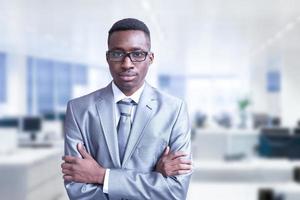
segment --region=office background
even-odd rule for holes
[[[111,79],[105,59],[105,52],[107,48],[107,31],[116,20],[127,17],[134,17],[145,21],[151,30],[152,38],[152,50],[155,54],[154,64],[150,68],[147,81],[158,88],[184,99],[188,104],[192,126],[192,139],[194,159],[194,174],[189,193],[189,200],[196,199],[250,200],[280,198],[287,200],[297,199],[300,194],[299,175],[300,161],[299,133],[300,119],[300,95],[299,90],[300,64],[299,60],[300,44],[300,2],[296,0],[254,0],[250,1],[228,0],[189,0],[185,1],[133,0],[120,1],[88,0],[26,0],[0,0],[0,177],[0,199],[39,199],[42,194],[44,198],[66,200],[63,188],[59,165],[63,149],[62,129],[67,100],[96,90],[108,84]],[[39,171],[43,176],[35,175]]]

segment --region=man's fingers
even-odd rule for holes
[[[70,163],[75,163],[77,158],[72,156],[63,156],[62,158],[65,162]]]
[[[192,165],[188,164],[183,164],[175,163],[177,164],[171,163],[170,162],[170,167],[171,171],[186,170],[190,170],[192,169]]]
[[[180,170],[191,170],[192,168],[192,166],[187,164],[177,164],[179,165],[175,165],[175,167],[177,171]]]
[[[72,170],[73,165],[69,163],[62,163],[61,166],[62,169],[65,169]]]
[[[173,176],[186,174],[191,172],[193,170],[178,170],[170,172],[166,175],[169,176]]]
[[[171,147],[167,146],[164,151],[163,156],[167,156],[169,153],[170,148]]]
[[[178,158],[174,160],[170,160],[167,162],[165,164],[172,167],[182,165],[180,164],[184,165],[187,165],[192,166],[192,162],[190,160],[186,159],[184,159],[181,157],[182,158]]]
[[[62,169],[62,173],[65,175],[72,175],[72,171],[68,169]]]
[[[176,175],[181,175],[186,174],[191,172],[191,170],[178,170],[177,172],[176,170]]]
[[[73,181],[73,177],[69,175],[63,175],[63,179],[66,181]]]
[[[179,157],[173,160],[174,162],[172,163],[186,164],[192,165],[192,161],[188,159],[186,159],[182,157]]]
[[[188,154],[184,152],[179,151],[177,152],[176,152],[171,155],[171,159],[173,160],[180,157],[184,157],[188,155]]]
[[[77,148],[79,152],[83,158],[91,158],[91,155],[87,152],[82,143],[78,143],[77,146]]]

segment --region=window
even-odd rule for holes
[[[0,103],[2,103],[6,101],[6,57],[4,53],[0,53]]]
[[[28,88],[27,95],[28,110],[30,114],[43,113],[55,110],[54,109],[54,77],[53,62],[48,60],[42,59],[29,58],[27,62],[27,82]]]
[[[57,106],[61,106],[62,107],[66,105],[68,100],[70,100],[72,96],[72,68],[71,70],[72,65],[68,63],[56,62],[55,61],[54,67],[55,73],[55,77],[54,77],[56,93],[57,101]]]
[[[72,70],[73,68],[73,84],[80,85],[86,85],[87,83],[87,73],[86,66],[78,64],[74,64]]]
[[[267,73],[267,91],[270,92],[277,93],[275,92],[280,92],[280,72],[277,70],[272,70],[268,72]]]
[[[29,57],[27,63],[27,76],[28,94],[27,98],[28,106],[28,114],[40,114],[58,111],[66,106],[68,100],[72,98],[72,90],[74,86],[79,84],[83,85],[87,83],[87,67],[83,65],[69,63],[37,58]]]
[[[187,100],[190,110],[196,111],[200,111],[207,114],[209,116],[213,116],[217,114],[224,113],[233,114],[237,106],[237,100],[241,90],[240,86],[241,84],[237,77],[224,77],[220,76],[216,77],[210,76],[205,77],[201,77],[193,79],[189,79],[187,82],[187,96],[189,97]]]
[[[53,111],[55,107],[54,106],[55,97],[54,94],[55,90],[54,89],[54,73],[53,62],[48,60],[43,60],[39,59],[41,60],[37,60],[36,64],[37,64],[35,69],[36,75],[35,79],[36,85],[36,93],[37,97],[38,113],[43,113]]]

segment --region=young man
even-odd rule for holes
[[[85,96],[72,100],[68,104],[65,125],[65,155],[63,159],[62,169],[66,189],[70,199],[109,200],[119,199],[142,200],[146,199],[159,200],[182,200],[186,199],[191,173],[190,134],[190,128],[186,106],[181,100],[163,93],[152,87],[144,81],[149,67],[153,61],[155,55],[150,51],[151,45],[150,32],[146,25],[137,19],[128,18],[116,22],[110,29],[108,39],[108,49],[106,57],[113,80],[108,86]]]

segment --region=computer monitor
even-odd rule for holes
[[[272,200],[276,199],[274,197],[275,195],[273,189],[269,188],[260,188],[258,191],[258,200]]]
[[[270,118],[268,114],[260,113],[254,113],[253,116],[253,128],[256,129],[262,128],[264,127],[268,127],[270,123]]]
[[[60,112],[62,113],[58,113],[58,119],[64,123],[66,115],[66,113],[64,112]]]
[[[50,121],[54,121],[58,118],[57,117],[55,112],[46,112],[48,113],[43,113],[42,116],[44,120]]]
[[[32,141],[36,140],[36,135],[41,129],[41,118],[39,117],[24,117],[22,123],[23,127],[22,125],[22,131],[27,132],[29,133],[31,137],[30,137]]]
[[[280,127],[281,125],[281,118],[279,117],[274,117],[272,118],[270,124],[271,122],[270,126],[271,124],[271,127]]]
[[[18,130],[19,126],[19,118],[10,117],[8,118],[0,118],[0,127],[7,128],[17,128]]]
[[[295,182],[300,183],[300,167],[295,167],[293,171],[293,178]]]
[[[196,127],[200,128],[204,127],[205,122],[207,117],[205,113],[198,111],[197,111],[194,116],[194,120]]]
[[[300,128],[298,127],[294,129],[294,134],[296,135],[300,135]]]
[[[271,127],[273,128],[269,127],[271,128],[262,128],[261,130],[261,134],[273,135],[277,136],[275,135],[288,135],[290,134],[290,130],[289,128],[281,127]]]

